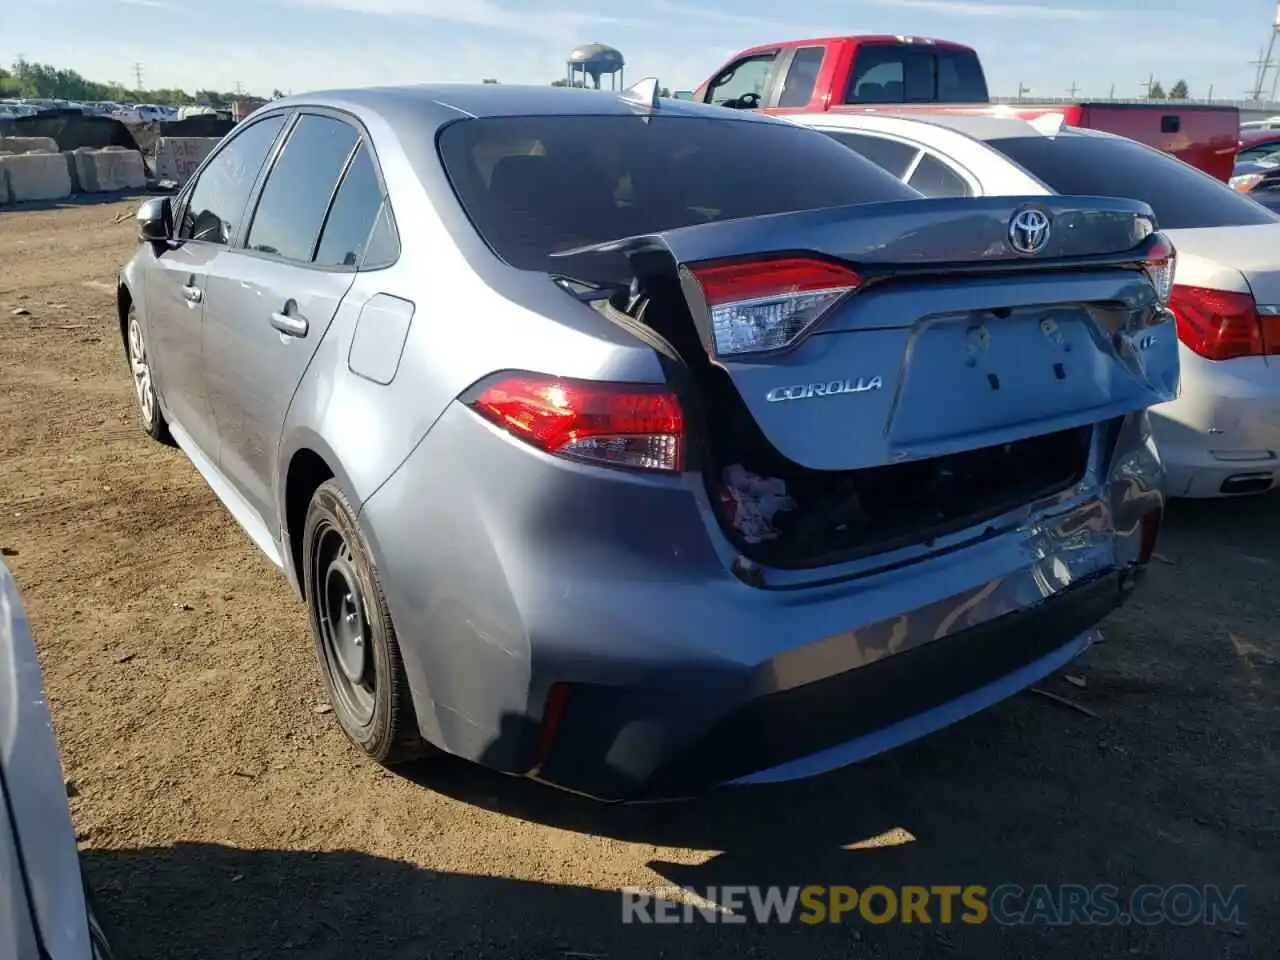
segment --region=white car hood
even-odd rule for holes
[[[49,960],[86,960],[92,953],[82,876],[51,717],[44,696],[41,673],[27,618],[9,570],[0,562],[0,794],[0,867],[0,956],[22,960],[38,960],[32,921],[37,924]]]

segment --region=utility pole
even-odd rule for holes
[[[242,95],[243,89],[241,81],[237,80],[234,85],[235,87],[235,91],[237,95]]]
[[[1022,100],[1025,94],[1032,92],[1031,88],[1026,86],[1019,80],[1018,91],[1018,99]]]
[[[1073,99],[1077,96],[1080,88],[1077,82],[1074,80],[1068,89],[1068,96]]]
[[[133,66],[135,79],[136,88],[139,92],[143,89],[142,72],[142,65],[140,62],[136,62]]]
[[[1109,99],[1115,101],[1115,86],[1114,81],[1110,86]]]
[[[1146,97],[1150,99],[1151,90],[1155,83],[1154,75],[1153,73],[1148,76],[1147,80],[1140,82],[1140,86],[1144,88],[1146,92]]]

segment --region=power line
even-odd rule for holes
[[[1080,88],[1077,82],[1073,81],[1067,92],[1069,97],[1074,99],[1077,95],[1080,89]]]
[[[134,88],[140,91],[143,89],[142,72],[142,64],[139,62],[135,62],[133,66],[136,87]]]

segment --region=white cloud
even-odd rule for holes
[[[987,3],[980,0],[864,0],[872,5],[897,9],[913,9],[965,17],[992,17],[1025,18],[1081,21],[1098,19],[1104,11],[1090,9],[1002,3],[996,2]]]
[[[581,11],[550,9],[530,11],[509,8],[488,0],[372,0],[284,0],[288,5],[374,15],[438,21],[505,31],[548,40],[559,40],[580,34],[587,27],[594,25],[617,27],[630,23],[626,19]]]

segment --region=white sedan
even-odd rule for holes
[[[1181,347],[1182,387],[1180,398],[1152,409],[1153,431],[1168,472],[1168,496],[1211,497],[1265,492],[1280,484],[1280,217],[1197,169],[1154,149],[1114,135],[1061,126],[1061,116],[1029,121],[1002,116],[943,115],[825,114],[788,115],[787,119],[819,130],[870,159],[928,197],[1059,194],[1132,198],[1148,203],[1178,252],[1172,302]]]

